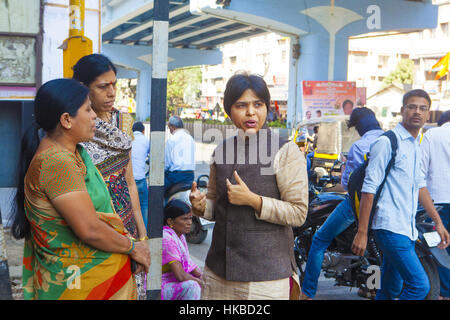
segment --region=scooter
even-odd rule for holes
[[[193,216],[192,223],[190,231],[186,236],[186,240],[191,243],[195,244],[199,244],[203,242],[206,238],[209,230],[214,227],[214,222],[201,218],[202,217]],[[173,199],[179,199],[184,201],[190,204],[189,196],[191,188],[191,184],[187,183],[179,183],[174,185],[165,192],[165,204],[169,201]],[[209,179],[209,175],[200,175],[197,179],[197,188],[202,192],[206,190],[207,186],[207,182]]]

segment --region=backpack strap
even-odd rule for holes
[[[392,130],[386,131],[383,135],[388,137],[390,141],[391,147],[391,158],[387,165],[384,178],[382,182],[378,188],[374,198],[372,209],[370,214],[369,225],[370,226],[371,226],[374,213],[375,209],[383,188],[387,179],[387,177],[392,167],[394,166],[398,147],[398,143],[397,138],[395,134]]]

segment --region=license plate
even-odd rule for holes
[[[432,232],[424,233],[423,235],[425,240],[429,247],[436,247],[441,241],[441,239],[438,233],[439,232],[434,231]]]

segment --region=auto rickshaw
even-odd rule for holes
[[[347,155],[351,145],[360,138],[355,128],[347,128],[347,121],[350,116],[332,116],[319,119],[302,121],[294,129],[291,136],[294,141],[305,154],[305,156],[309,156],[311,160],[311,166],[310,170],[318,172],[322,175],[328,174],[331,175],[340,175],[339,169],[335,168],[336,160],[340,159]],[[315,149],[313,147],[313,143],[314,139],[312,135],[312,129],[318,125],[318,130]],[[337,172],[333,172],[332,168],[337,170]]]

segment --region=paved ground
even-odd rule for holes
[[[351,289],[347,287],[334,286],[334,279],[329,279],[325,278],[322,273],[319,279],[317,293],[315,299],[318,300],[367,300],[362,298],[357,295],[357,289],[355,288]],[[212,235],[212,231],[210,230],[207,237],[203,243],[199,244],[192,244],[188,243],[190,254],[194,261],[200,268],[204,269],[204,263],[211,241]]]
[[[15,240],[11,235],[9,229],[5,229],[4,234],[6,242],[6,254],[7,254],[9,270],[13,295],[13,299],[18,300],[23,300],[22,283],[22,266],[23,250],[24,240]]]

